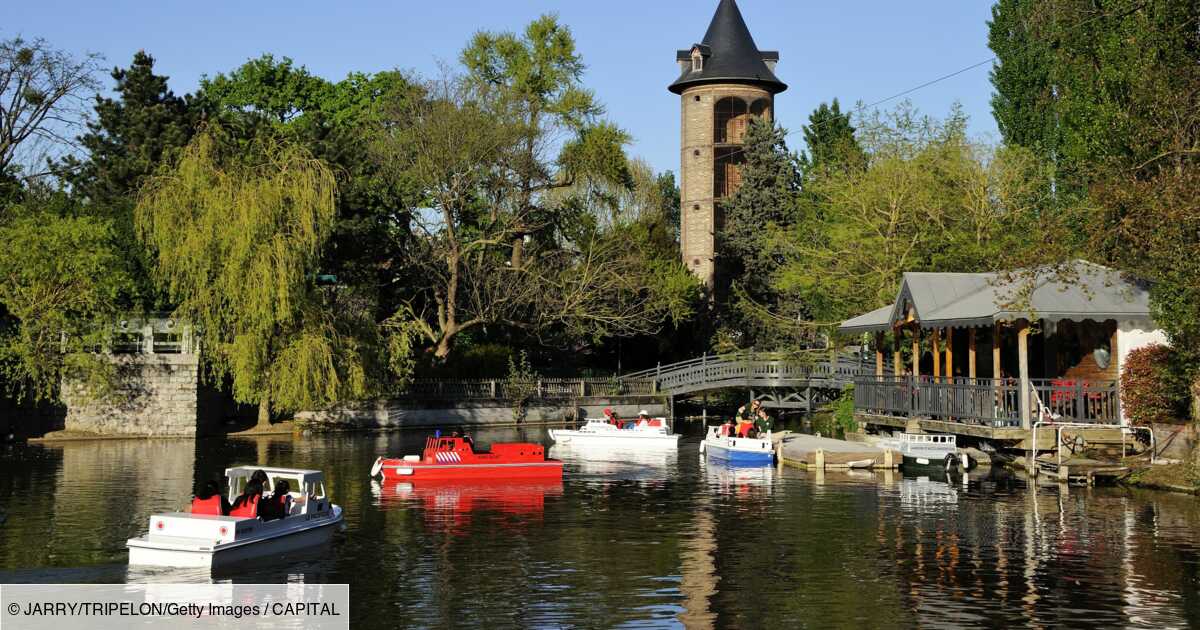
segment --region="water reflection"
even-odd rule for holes
[[[897,472],[824,472],[766,468],[733,469],[705,464],[695,453],[695,437],[672,453],[598,455],[554,450],[568,468],[562,484],[480,487],[372,485],[366,473],[377,455],[418,452],[423,433],[189,441],[122,441],[0,447],[0,510],[10,517],[0,528],[0,582],[350,582],[353,627],[617,626],[622,625],[711,627],[886,626],[1182,627],[1200,622],[1200,509],[1194,497],[1098,488],[1038,488],[1000,469],[944,479],[909,477]],[[184,504],[195,483],[236,464],[264,463],[325,470],[329,495],[346,510],[347,531],[313,557],[259,563],[229,574],[127,567],[123,540],[144,530],[150,514]],[[480,442],[545,439],[541,431],[492,431],[475,435]]]
[[[635,449],[583,443],[554,444],[547,456],[563,460],[566,473],[571,479],[589,480],[596,478],[635,480],[660,480],[676,474],[680,453],[678,449]]]
[[[372,494],[378,497],[382,509],[416,508],[422,510],[423,521],[430,530],[456,535],[465,534],[476,517],[492,517],[491,525],[507,530],[524,527],[542,520],[547,497],[560,497],[563,492],[562,480],[509,482],[504,480],[491,481],[410,483],[390,481],[372,481]]]

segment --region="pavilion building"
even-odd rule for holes
[[[895,302],[841,323],[840,334],[873,336],[874,372],[860,375],[855,382],[855,409],[867,424],[907,427],[912,419],[926,429],[998,439],[1022,439],[1037,422],[1050,422],[1126,426],[1120,399],[1120,372],[1131,351],[1148,345],[1168,343],[1165,335],[1153,322],[1146,286],[1118,271],[1083,261],[1073,261],[1065,269],[1002,273],[904,273]]]

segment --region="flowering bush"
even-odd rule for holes
[[[1175,354],[1170,348],[1162,345],[1150,345],[1131,352],[1125,361],[1121,372],[1121,388],[1122,404],[1125,414],[1136,425],[1146,425],[1152,423],[1178,423],[1183,421],[1187,415],[1188,389],[1186,378],[1178,367]]]

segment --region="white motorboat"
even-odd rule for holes
[[[582,427],[576,430],[552,429],[549,432],[551,439],[558,444],[608,446],[631,449],[643,448],[648,449],[677,448],[680,435],[671,433],[665,418],[651,418],[626,422],[624,427],[619,427],[603,419],[588,419]]]
[[[957,447],[956,436],[951,434],[921,434],[903,433],[892,439],[878,440],[877,446],[899,451],[902,455],[907,466],[930,466],[938,468],[949,469],[956,467],[960,464],[967,468],[969,461],[965,454],[961,454]]]
[[[711,426],[704,440],[700,446],[700,453],[707,458],[721,460],[733,466],[771,466],[774,462],[774,447],[770,430],[756,437],[741,437],[723,434],[723,426]]]
[[[257,517],[203,515],[180,512],[155,514],[150,517],[148,535],[127,540],[130,565],[218,568],[265,556],[275,556],[328,542],[336,528],[343,522],[342,508],[331,503],[325,492],[323,473],[315,470],[248,467],[226,469],[231,500],[237,496],[255,471],[262,470],[267,476],[271,488],[280,480],[287,480],[294,491],[289,492],[290,506],[285,517],[265,522]]]

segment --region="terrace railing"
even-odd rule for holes
[[[861,412],[904,417],[928,417],[942,420],[995,427],[1021,427],[1020,382],[1016,379],[948,378],[860,375],[855,378],[855,409]],[[1033,422],[1039,418],[1095,424],[1120,424],[1120,410],[1117,384],[1112,381],[1072,381],[1061,379],[1031,379],[1030,415]]]

